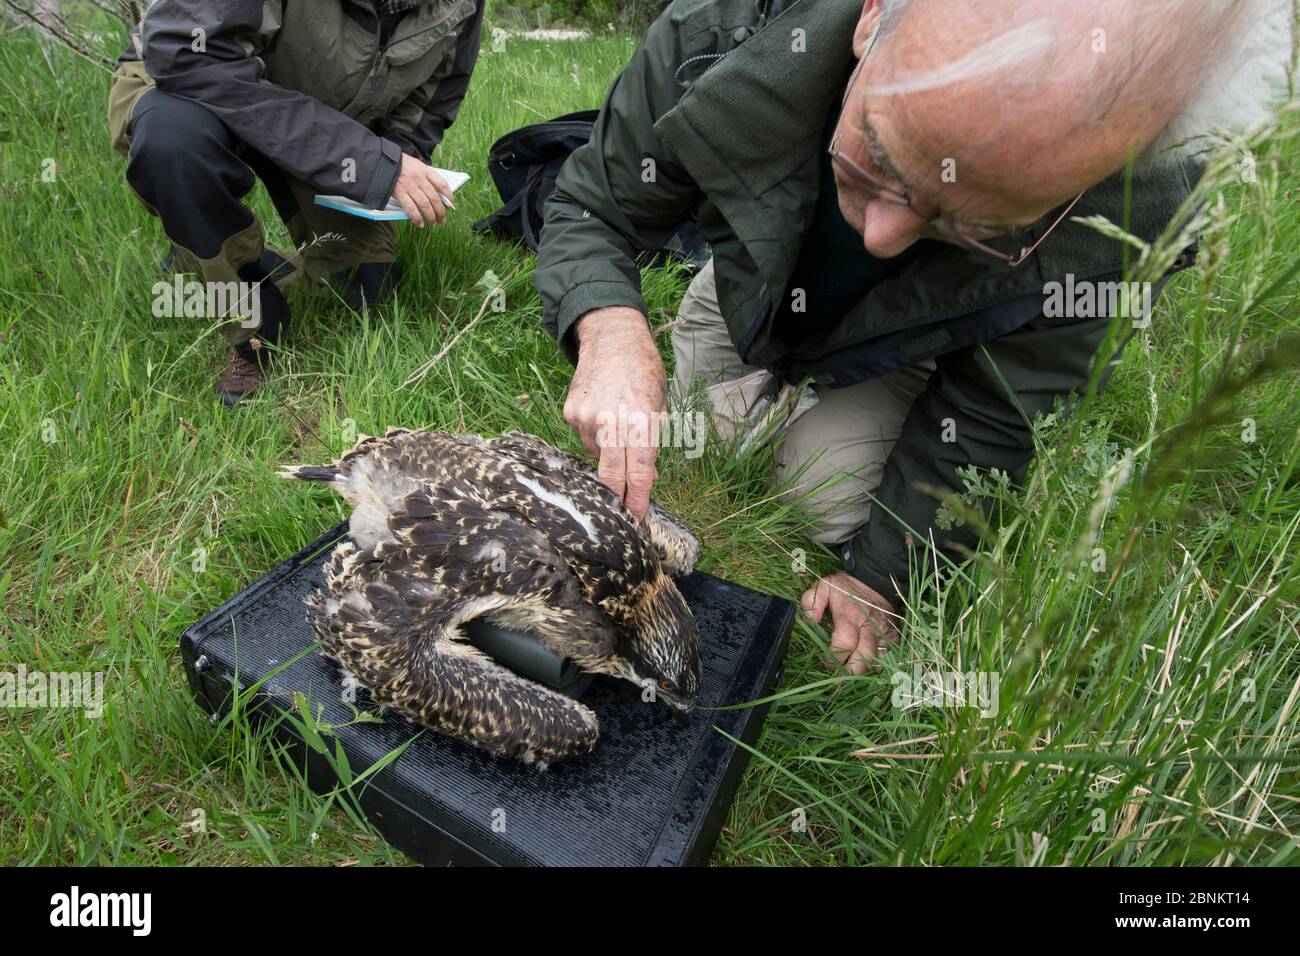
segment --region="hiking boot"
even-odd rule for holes
[[[228,350],[226,365],[214,386],[214,390],[227,408],[232,408],[252,395],[263,382],[263,370],[258,362],[245,358],[237,348],[233,347]]]
[[[263,280],[257,285],[261,313],[255,336],[233,346],[228,351],[226,366],[213,387],[227,407],[234,407],[252,395],[262,384],[266,365],[274,348],[289,320],[290,312],[285,296],[273,282]],[[242,281],[256,281],[250,273],[241,273]]]

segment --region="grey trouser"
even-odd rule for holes
[[[789,425],[776,450],[777,478],[786,487],[782,497],[798,500],[812,522],[812,537],[830,545],[848,540],[870,518],[870,495],[880,486],[885,460],[899,436],[904,419],[935,367],[932,360],[845,388],[815,387],[819,403]],[[719,309],[712,260],[695,277],[682,300],[671,335],[675,359],[674,386],[676,397],[688,396],[693,379],[699,378],[709,385],[738,378],[757,369],[742,362],[732,342]]]

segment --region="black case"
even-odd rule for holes
[[[770,695],[779,681],[795,609],[789,602],[697,572],[677,581],[700,626],[703,676],[698,708],[685,721],[674,718],[664,706],[642,704],[637,686],[598,676],[580,698],[598,714],[602,737],[595,753],[540,770],[497,758],[387,713],[381,723],[362,723],[336,730],[354,777],[413,737],[409,747],[356,793],[371,823],[395,846],[425,864],[568,865],[693,865],[706,863],[749,756],[728,737],[751,744],[757,739],[768,705],[718,711],[706,709],[749,702]],[[214,713],[226,710],[234,682],[243,690],[265,680],[248,706],[269,717],[290,709],[294,692],[303,692],[322,721],[340,725],[352,719],[337,665],[311,650],[315,637],[305,618],[304,597],[321,583],[324,554],[347,532],[342,524],[185,630],[180,647],[189,683],[203,706]],[[277,720],[274,732],[307,761],[307,776],[315,790],[332,790],[338,782],[325,758],[306,746],[290,722]],[[369,711],[374,705],[364,690],[356,692],[356,707]]]

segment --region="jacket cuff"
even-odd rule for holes
[[[432,156],[440,144],[444,134],[444,130],[440,124],[437,129],[432,130],[433,135],[430,142],[417,142],[413,137],[414,131],[406,131],[390,129],[383,132],[383,137],[397,144],[401,152],[419,159],[427,164],[432,164]]]
[[[576,364],[578,353],[576,336],[572,334],[573,327],[582,316],[595,309],[610,307],[626,307],[635,309],[645,316],[648,311],[643,298],[636,290],[622,283],[602,281],[580,284],[565,294],[561,300],[557,315],[556,332],[557,340],[571,363]]]
[[[385,207],[392,195],[401,167],[402,150],[397,144],[385,138],[379,137],[382,155],[361,202],[366,208],[379,209]]]
[[[906,586],[908,579],[907,554],[900,549],[899,556],[902,560],[902,568],[881,559],[871,546],[867,524],[853,538],[841,545],[839,549],[844,570],[852,576],[867,585],[892,604],[896,612],[900,612],[904,602],[898,585]]]

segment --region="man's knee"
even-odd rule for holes
[[[709,260],[692,279],[680,303],[674,328],[680,328],[715,324],[720,318],[713,260]]]
[[[870,518],[873,496],[883,480],[884,467],[913,404],[934,371],[934,362],[926,362],[842,389],[818,388],[819,403],[792,424],[777,451],[778,478],[787,486],[786,500],[797,499],[810,520],[814,538],[825,543],[837,543],[850,537]]]
[[[880,463],[869,461],[847,461],[837,448],[823,448],[816,452],[803,453],[802,449],[788,450],[784,445],[778,451],[777,477],[783,489],[780,498],[796,505],[806,522],[808,535],[821,543],[834,544],[850,539],[868,520],[871,512],[871,496],[879,485],[882,470]]]
[[[154,90],[145,94],[135,106],[127,129],[131,142],[126,178],[131,188],[153,214],[158,215],[171,242],[202,261],[220,256],[230,239],[255,225],[254,215],[240,201],[255,183],[254,173],[236,152],[239,143],[214,114],[201,105]],[[260,232],[246,245],[246,257],[229,265],[228,272],[261,254]]]
[[[153,89],[142,97],[136,106],[128,127],[131,142],[127,178],[138,191],[156,194],[160,189],[191,190],[214,186],[243,195],[253,186],[253,172],[234,154],[235,138],[213,113],[199,104],[163,93]]]

